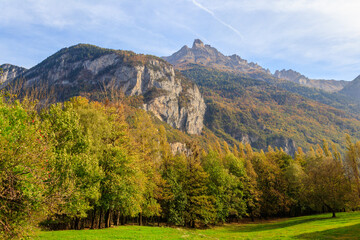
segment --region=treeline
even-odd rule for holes
[[[213,142],[205,149],[195,142],[187,143],[188,151],[174,155],[167,140],[165,127],[155,125],[150,115],[141,110],[135,110],[124,104],[107,102],[103,103],[89,101],[85,98],[79,97],[38,110],[37,103],[25,99],[20,101],[5,95],[0,98],[0,238],[21,238],[30,233],[32,227],[40,226],[50,229],[65,229],[102,228],[126,223],[149,224],[162,224],[195,227],[234,221],[247,216],[252,219],[261,218],[291,216],[321,212],[334,212],[358,209],[360,189],[359,167],[360,161],[360,142],[352,143],[350,137],[347,138],[347,155],[342,159],[334,144],[330,148],[326,141],[305,153],[299,148],[293,158],[282,150],[269,147],[267,151],[254,152],[249,144],[229,146],[225,143]]]

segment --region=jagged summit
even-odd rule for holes
[[[215,48],[207,44],[205,44],[199,39],[195,39],[191,48],[185,45],[180,50],[176,52],[172,55],[167,57],[162,58],[174,65],[180,69],[185,69],[192,64],[196,64],[217,69],[223,71],[227,71],[244,74],[247,74],[251,77],[263,80],[268,80],[273,78],[270,72],[262,67],[255,63],[246,61],[239,56],[235,54],[230,56],[226,56],[220,52]]]
[[[193,49],[196,48],[200,48],[205,47],[203,42],[199,39],[195,39],[193,43],[192,49],[193,47]]]

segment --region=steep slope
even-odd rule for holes
[[[0,65],[0,69],[2,70],[2,74],[0,76],[0,85],[6,86],[4,85],[6,85],[16,78],[21,76],[26,70],[25,68],[24,68],[9,64],[2,64],[4,65]]]
[[[352,81],[339,92],[358,101],[360,101],[360,75]]]
[[[181,72],[198,84],[207,104],[207,108],[205,116],[205,126],[211,130],[218,136],[223,138],[230,142],[236,140],[248,143],[258,149],[264,149],[269,145],[282,148],[292,155],[298,146],[307,150],[315,144],[321,144],[323,139],[334,142],[338,148],[344,150],[345,133],[360,139],[360,121],[354,118],[348,113],[303,97],[280,88],[266,82],[242,77],[231,73],[216,70],[196,65]]]
[[[160,119],[177,128],[192,134],[198,134],[202,132],[205,107],[204,101],[196,85],[188,81],[180,74],[176,74],[172,66],[158,57],[146,55],[141,55],[128,51],[105,49],[90,45],[81,44],[68,48],[64,48],[24,73],[26,89],[37,89],[44,88],[54,93],[57,101],[65,100],[73,96],[82,95],[92,98],[106,97],[120,91],[130,96],[137,96],[142,108],[151,112]]]
[[[283,79],[309,87],[320,89],[330,93],[335,92],[337,92],[343,89],[349,82],[342,80],[330,80],[314,79],[310,79],[299,73],[291,69],[287,70],[284,69],[280,71],[276,70],[274,74],[275,78]]]

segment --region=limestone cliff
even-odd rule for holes
[[[0,85],[6,85],[16,78],[21,76],[26,70],[25,68],[24,68],[9,64],[2,64],[4,65],[0,65],[0,70],[1,68],[2,72],[0,75]]]
[[[104,92],[120,90],[130,96],[143,96],[143,101],[142,108],[151,112],[160,119],[166,122],[177,129],[183,130],[191,134],[197,134],[201,133],[203,126],[203,118],[205,111],[205,104],[197,86],[189,81],[180,74],[175,72],[174,67],[161,59],[154,56],[136,54],[132,52],[99,48],[95,46],[80,44],[72,47],[63,49],[48,58],[41,63],[29,70],[24,75],[26,80],[25,87],[51,86],[54,90],[58,100],[64,100],[83,93],[95,95]]]

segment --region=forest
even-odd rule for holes
[[[156,225],[165,224],[170,226],[205,227],[248,218],[254,221],[260,218],[299,216],[329,211],[335,217],[337,212],[358,210],[360,205],[360,142],[353,142],[350,136],[344,136],[345,155],[339,152],[335,144],[324,140],[321,145],[315,145],[305,152],[300,147],[292,157],[280,149],[269,146],[267,150],[254,151],[249,144],[228,144],[219,140],[203,141],[188,135],[186,139],[186,151],[174,153],[171,149],[167,124],[158,124],[153,116],[143,110],[131,107],[126,101],[91,101],[83,97],[75,97],[62,103],[48,104],[26,97],[20,99],[8,93],[1,93],[0,103],[0,238],[7,239],[27,237],[37,227],[54,230],[66,229],[103,228],[131,223],[142,225]]]

